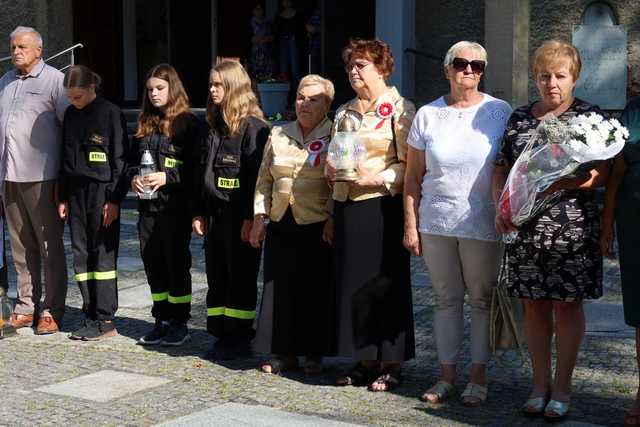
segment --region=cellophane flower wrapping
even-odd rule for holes
[[[616,119],[607,119],[596,113],[583,114],[564,122],[554,117],[544,119],[535,130],[533,135],[512,167],[499,200],[499,207],[502,218],[509,218],[516,227],[525,223],[543,210],[552,195],[545,195],[544,191],[557,181],[573,174],[580,165],[595,161],[600,161],[612,158],[621,151],[629,135],[628,130]]]

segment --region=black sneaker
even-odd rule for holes
[[[83,322],[81,327],[77,330],[71,333],[72,334],[68,337],[71,339],[76,340],[82,340],[85,335],[86,335],[87,331],[93,327],[95,321],[91,319],[85,319]]]
[[[169,326],[168,332],[162,341],[161,346],[180,346],[191,338],[188,330],[187,324],[185,323],[176,322],[172,321]]]
[[[138,340],[138,344],[143,345],[156,345],[161,343],[163,339],[167,334],[169,329],[169,323],[166,321],[156,320],[154,328],[148,333],[142,337]]]
[[[110,338],[118,335],[118,333],[113,322],[108,322],[100,320],[93,322],[93,327],[87,329],[87,330],[83,336],[83,341],[98,341],[104,339]]]

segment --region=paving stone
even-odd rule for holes
[[[238,403],[228,403],[191,414],[159,425],[159,427],[207,427],[213,425],[224,427],[246,426],[265,427],[355,427],[359,425],[320,418],[290,413],[259,405],[252,406]]]
[[[489,364],[489,398],[481,407],[470,409],[463,406],[457,396],[437,405],[422,403],[417,399],[438,377],[438,363],[433,336],[433,292],[423,259],[411,257],[416,343],[416,358],[403,364],[403,384],[391,393],[371,393],[363,387],[334,387],[334,379],[340,372],[352,366],[353,361],[343,358],[327,358],[323,374],[308,377],[298,370],[275,376],[263,374],[257,368],[267,355],[256,355],[249,359],[215,364],[204,357],[215,341],[206,331],[206,280],[202,239],[191,240],[193,291],[191,330],[192,340],[181,348],[141,347],[134,343],[153,326],[145,274],[139,261],[139,243],[135,224],[137,212],[124,208],[122,218],[120,255],[126,259],[119,270],[120,305],[115,322],[120,336],[100,342],[79,342],[68,339],[69,332],[78,327],[83,319],[79,289],[73,282],[69,283],[66,313],[61,325],[62,333],[36,337],[31,329],[21,329],[17,336],[0,340],[0,389],[11,391],[2,395],[0,407],[0,426],[33,425],[150,426],[231,404],[239,406],[252,420],[261,421],[261,408],[331,421],[371,426],[479,425],[502,426],[508,425],[537,426],[547,425],[540,419],[524,419],[519,408],[528,396],[531,384],[531,372],[529,364],[516,368],[501,367],[493,359]],[[580,350],[574,376],[571,412],[564,426],[621,424],[625,410],[631,406],[638,384],[634,338],[626,333],[604,333],[603,330],[620,330],[621,300],[619,267],[615,260],[604,260],[605,296],[586,305],[589,332]],[[128,394],[122,398],[99,402],[67,395],[33,392],[44,387],[65,382],[107,370],[172,381],[167,385]],[[471,362],[469,351],[469,308],[465,307],[465,344],[460,355],[460,368],[456,387],[460,392],[465,387]],[[15,273],[9,253],[11,295],[15,295]],[[71,271],[72,255],[67,251],[67,266]]]
[[[149,286],[146,282],[135,286],[128,287],[124,289],[120,288],[118,292],[118,303],[120,307],[133,308],[151,307],[152,303],[151,291]],[[208,288],[206,283],[198,282],[194,282],[192,285],[192,293],[194,293]]]
[[[71,379],[67,381],[38,388],[34,391],[52,394],[74,397],[97,402],[107,402],[131,394],[136,393],[171,382],[170,380],[162,378],[110,370],[101,371]]]
[[[610,334],[620,336],[627,336],[632,337],[635,333],[635,329],[625,324],[623,312],[619,303],[595,301],[591,301],[584,304],[586,323],[586,334],[603,335]]]
[[[119,256],[117,261],[118,271],[138,271],[143,269],[143,264],[141,258],[138,256]]]

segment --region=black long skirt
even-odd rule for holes
[[[385,362],[401,362],[415,357],[415,346],[410,275],[410,253],[403,247],[404,219],[402,196],[382,197],[361,201],[336,202],[334,209],[334,260],[337,301],[337,317],[338,355],[351,357],[357,360],[377,360]]]
[[[333,283],[331,279],[331,247],[321,239],[325,222],[301,225],[296,223],[289,208],[280,222],[268,223],[264,251],[264,288],[254,347],[259,352],[290,355],[332,356],[335,352],[335,295]]]

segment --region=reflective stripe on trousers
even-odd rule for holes
[[[168,293],[170,292],[164,292],[160,293],[151,293],[153,302],[167,301],[173,304],[177,304],[190,303],[192,300],[192,295],[188,294],[183,296],[173,296]]]
[[[242,310],[225,307],[215,307],[207,309],[207,316],[225,316],[234,318],[247,320],[254,319],[256,315],[256,310]]]
[[[79,273],[74,276],[74,279],[79,282],[81,281],[96,280],[109,280],[117,278],[117,273],[116,269],[111,271],[101,272],[91,272]]]

